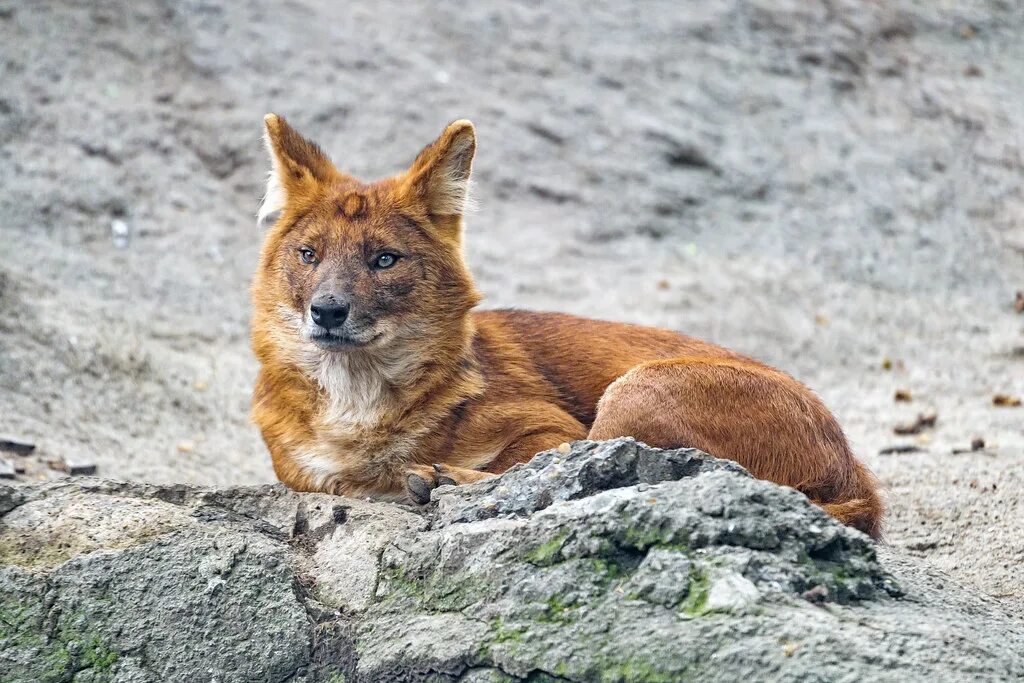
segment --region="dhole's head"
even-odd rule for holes
[[[452,122],[435,142],[423,149],[407,171],[385,180],[365,183],[338,170],[320,148],[297,133],[282,117],[271,114],[265,118],[267,144],[272,164],[267,193],[258,216],[261,224],[276,216],[266,236],[254,285],[254,335],[258,354],[262,343],[274,345],[277,351],[308,359],[337,354],[395,352],[432,339],[449,338],[466,324],[467,314],[479,299],[462,257],[462,221],[476,141],[473,125],[467,120]]]

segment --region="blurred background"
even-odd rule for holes
[[[43,2],[0,0],[0,432],[37,444],[32,456],[0,455],[18,466],[17,482],[60,476],[50,460],[94,462],[101,477],[225,485],[273,481],[269,458],[247,414],[255,363],[248,345],[249,285],[262,235],[254,221],[269,165],[260,142],[262,115],[273,110],[323,146],[341,169],[369,179],[400,171],[453,118],[473,119],[480,139],[474,175],[480,208],[467,222],[468,255],[487,306],[537,308],[664,326],[722,343],[790,371],[822,395],[889,493],[888,542],[946,569],[1017,610],[1024,610],[1024,408],[1012,405],[1024,392],[1024,319],[1013,303],[1024,277],[1024,9],[1014,0],[737,0],[618,2],[449,2],[205,1]]]

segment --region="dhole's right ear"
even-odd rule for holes
[[[272,165],[264,198],[257,215],[257,224],[262,227],[275,220],[289,202],[304,194],[311,194],[320,183],[327,182],[336,171],[331,161],[319,147],[302,136],[291,127],[284,118],[272,113],[264,116],[265,132],[264,140],[270,156]]]

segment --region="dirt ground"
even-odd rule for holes
[[[993,406],[993,394],[1024,395],[1024,316],[1014,312],[1014,295],[1024,284],[1024,6],[1008,0],[712,0],[700,3],[384,2],[39,2],[0,0],[0,430],[38,443],[22,481],[51,476],[48,458],[82,456],[95,460],[103,477],[239,485],[273,480],[269,458],[246,413],[256,366],[248,346],[248,286],[261,236],[253,221],[268,166],[260,142],[262,114],[275,110],[322,144],[345,171],[372,178],[398,171],[453,118],[471,118],[477,126],[476,194],[481,208],[468,221],[469,258],[488,305],[556,310],[671,327],[736,348],[787,369],[822,394],[888,492],[888,542],[1024,614],[1024,408]],[[897,436],[892,427],[934,408],[938,424],[920,436]],[[953,454],[978,436],[987,444],[983,451]],[[917,453],[880,455],[880,449],[916,445]],[[911,391],[911,402],[894,402],[896,389]]]

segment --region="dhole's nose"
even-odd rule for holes
[[[347,303],[339,302],[333,299],[328,299],[320,301],[314,301],[310,306],[310,311],[313,322],[317,325],[328,330],[339,326],[344,323],[348,316],[350,307]]]

